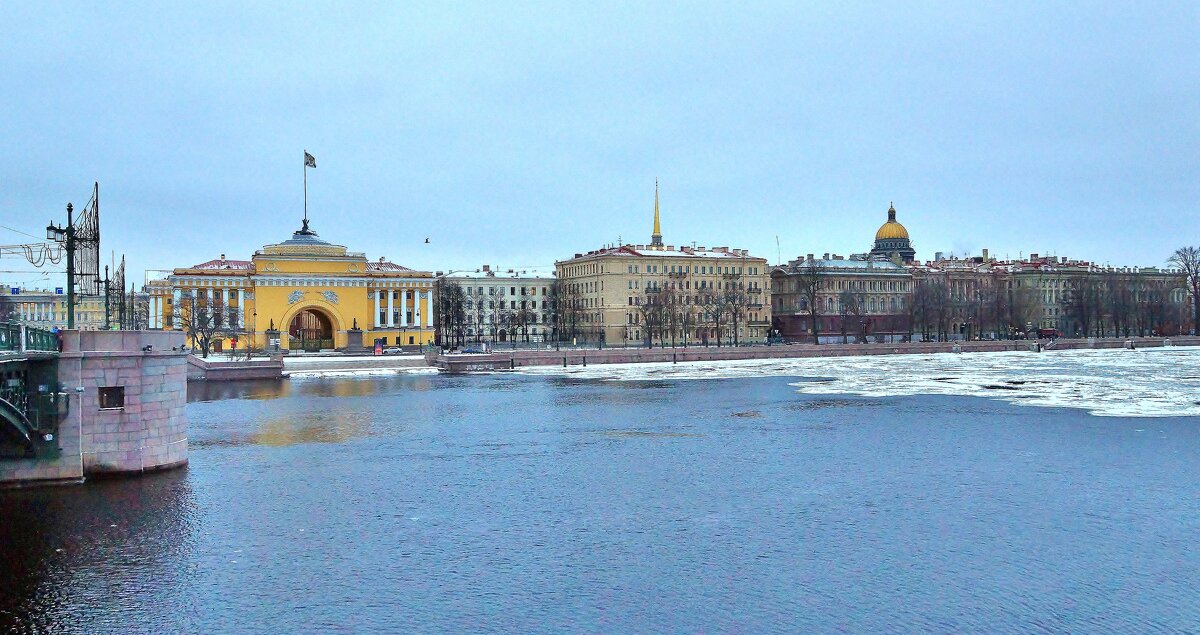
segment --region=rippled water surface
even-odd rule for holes
[[[1200,419],[1193,416],[1128,418],[955,395],[869,397],[807,392],[795,376],[609,381],[600,378],[498,374],[477,376],[407,376],[199,386],[190,406],[192,462],[186,470],[76,487],[0,492],[0,549],[6,574],[0,580],[0,629],[64,633],[553,632],[1200,632]]]

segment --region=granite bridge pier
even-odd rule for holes
[[[23,325],[0,325],[0,486],[81,482],[88,477],[134,474],[186,465],[187,459],[186,384],[186,354],[181,333],[134,331],[64,331],[55,333]]]

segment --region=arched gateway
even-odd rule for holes
[[[294,350],[301,350],[313,352],[323,349],[330,349],[334,348],[332,319],[320,309],[308,308],[297,313],[288,326],[289,342],[289,347]]]

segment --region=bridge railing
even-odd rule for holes
[[[40,351],[53,352],[58,351],[58,335],[50,330],[17,323],[0,323],[0,351]]]

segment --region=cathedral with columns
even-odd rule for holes
[[[379,344],[385,347],[422,345],[434,340],[433,273],[416,271],[379,257],[376,261],[320,238],[305,218],[302,227],[281,243],[265,245],[248,260],[228,260],[225,256],[189,267],[174,269],[167,278],[149,283],[151,329],[213,332],[213,349],[217,351],[248,347],[299,351],[358,350]]]

